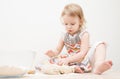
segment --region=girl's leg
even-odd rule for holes
[[[106,55],[106,47],[104,43],[100,43],[96,48],[93,59],[92,58],[91,64],[92,62],[93,71],[92,72],[96,74],[101,74],[105,71],[111,68],[112,64],[112,61],[108,60],[109,61],[105,61]]]

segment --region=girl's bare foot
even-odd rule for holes
[[[112,67],[112,61],[106,61],[98,65],[94,71],[92,72],[96,74],[101,74],[106,71]]]
[[[84,73],[84,72],[79,66],[75,66],[75,73]]]

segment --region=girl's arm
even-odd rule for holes
[[[89,34],[90,33],[86,32],[82,35],[81,41],[80,52],[72,56],[67,58],[68,62],[68,63],[77,62],[81,62],[83,60],[87,53],[89,49]]]
[[[58,55],[62,50],[64,46],[64,43],[63,38],[60,38],[60,39],[57,46],[55,50],[56,51],[56,55]]]
[[[47,55],[50,57],[57,56],[62,50],[64,45],[63,38],[60,38],[60,39],[57,46],[55,50],[49,50],[46,52],[46,56]]]

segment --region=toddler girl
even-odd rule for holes
[[[90,36],[89,35],[88,31],[84,28],[85,20],[84,15],[82,9],[79,5],[75,4],[72,3],[65,6],[62,12],[61,16],[61,20],[64,26],[66,31],[59,41],[59,42],[55,50],[49,50],[45,53],[50,57],[53,57],[59,55],[65,45],[67,52],[67,56],[58,60],[57,63],[59,65],[76,65],[75,72],[82,73],[86,70],[88,69],[88,71],[90,67],[92,68],[92,72],[96,74],[101,74],[112,67],[112,61],[108,60],[107,61],[105,60],[106,54],[106,45],[103,41],[95,43],[93,46],[90,46],[89,41]],[[90,66],[87,65],[91,64],[90,65]]]

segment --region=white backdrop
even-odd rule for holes
[[[119,55],[120,57],[119,51],[120,53],[119,47],[120,41],[119,43],[120,37],[119,33],[120,25],[120,8],[119,10],[120,4],[119,6],[120,2],[119,0],[53,0],[55,1],[47,0],[0,0],[0,51],[11,51],[28,50],[35,51],[39,53],[44,53],[47,49],[54,48],[56,45],[58,41],[60,35],[64,28],[61,24],[60,19],[60,15],[63,8],[66,4],[73,2],[81,5],[82,7],[87,21],[86,26],[88,29],[90,33],[91,37],[91,42],[93,43],[97,41],[102,40],[106,41],[108,43],[107,58],[113,60],[114,65],[113,68],[114,70],[118,70],[120,65],[120,62],[118,62],[120,59]],[[0,52],[1,55],[3,53],[1,52]]]

